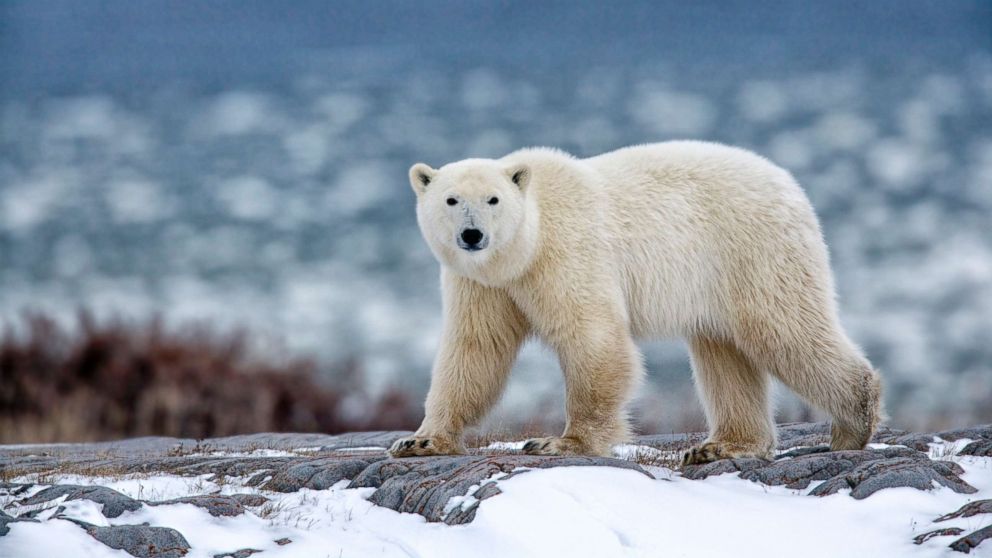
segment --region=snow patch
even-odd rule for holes
[[[927,492],[906,488],[886,489],[862,501],[840,494],[819,498],[806,496],[804,491],[762,485],[728,474],[691,482],[674,473],[656,481],[637,472],[606,467],[567,467],[533,470],[524,475],[496,474],[446,503],[445,512],[468,509],[479,501],[472,495],[487,483],[497,482],[502,494],[480,504],[474,522],[456,527],[427,522],[420,515],[396,512],[369,503],[373,488],[349,489],[345,480],[326,490],[303,490],[288,494],[268,492],[244,485],[248,477],[231,477],[221,486],[206,480],[206,476],[187,478],[165,475],[131,478],[66,477],[60,481],[107,486],[136,498],[168,499],[199,494],[263,493],[271,502],[237,517],[213,517],[201,508],[185,504],[146,506],[113,519],[103,518],[96,504],[85,501],[67,503],[64,515],[100,525],[147,524],[177,529],[193,546],[188,558],[204,558],[250,546],[275,556],[456,556],[473,555],[534,557],[559,556],[733,556],[741,558],[792,555],[799,547],[808,558],[844,556],[946,556],[949,537],[938,537],[918,546],[912,543],[912,537],[939,527],[960,527],[969,532],[992,522],[992,518],[979,516],[936,524],[932,520],[972,500],[992,497],[992,458],[959,456],[956,460],[965,471],[963,478],[980,492],[963,496],[943,487]],[[0,539],[0,555],[26,558],[65,555],[110,558],[121,554],[97,542],[72,523],[50,518],[42,523],[12,523],[9,535]],[[615,454],[625,457],[647,449],[639,445],[617,446]],[[284,537],[294,541],[284,547],[273,542]],[[823,533],[840,533],[844,536],[825,537]],[[953,442],[954,450],[966,441]]]
[[[442,518],[447,518],[449,514],[457,508],[464,512],[471,508],[473,505],[477,505],[481,501],[474,496],[483,486],[493,483],[507,476],[506,472],[498,472],[478,484],[471,485],[466,491],[465,495],[451,497],[445,505],[443,509]]]

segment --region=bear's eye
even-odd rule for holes
[[[456,199],[453,197],[448,197],[446,201],[447,205],[452,206],[456,205],[458,203]]]
[[[499,203],[499,199],[496,197],[492,197],[488,200],[488,204],[491,205],[495,205]]]

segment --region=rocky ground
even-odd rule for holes
[[[375,506],[422,516],[429,523],[460,525],[472,523],[490,498],[500,498],[504,481],[540,469],[567,467],[604,467],[628,470],[652,479],[666,476],[697,481],[728,474],[769,487],[784,487],[814,498],[840,493],[861,501],[887,489],[944,490],[963,495],[975,495],[979,490],[963,478],[964,470],[956,459],[992,457],[992,425],[933,433],[908,433],[884,428],[875,436],[871,450],[828,452],[829,427],[823,423],[784,424],[779,431],[779,454],[775,460],[737,459],[680,468],[676,457],[702,434],[639,436],[634,444],[617,447],[615,458],[530,456],[518,452],[519,443],[494,443],[467,456],[390,459],[383,449],[408,432],[372,432],[332,436],[313,434],[258,434],[196,441],[170,438],[141,438],[108,443],[31,446],[0,446],[0,555],[5,539],[22,525],[68,524],[105,545],[141,557],[180,557],[194,550],[186,534],[175,528],[143,522],[123,523],[119,520],[142,516],[142,510],[188,504],[207,512],[211,518],[266,517],[279,515],[280,495],[337,489],[363,488],[362,497]],[[921,529],[913,542],[934,549],[935,540],[958,552],[989,551],[992,525],[970,530],[945,523],[992,513],[992,501],[979,495],[961,500],[965,505],[932,519],[932,528]],[[152,477],[197,481],[178,498],[167,490],[128,494],[105,485]],[[264,550],[242,544],[232,535],[227,551],[210,555],[244,557]],[[269,552],[292,547],[292,538],[272,539]]]

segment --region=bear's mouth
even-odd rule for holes
[[[484,249],[488,246],[488,237],[477,244],[470,244],[463,241],[459,239],[457,243],[460,248],[466,251],[471,252],[475,252],[480,251]]]

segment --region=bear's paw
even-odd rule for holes
[[[771,459],[772,455],[770,448],[765,448],[763,444],[756,444],[734,443],[714,441],[706,441],[690,449],[683,454],[682,465],[699,465],[725,459],[748,458]]]
[[[464,447],[459,443],[447,438],[432,436],[412,436],[396,440],[389,450],[390,455],[397,458],[404,457],[446,455],[465,454]]]
[[[554,437],[535,438],[528,440],[523,447],[524,453],[535,455],[554,455],[558,456],[593,455],[599,455],[589,447],[582,440],[572,437]]]

